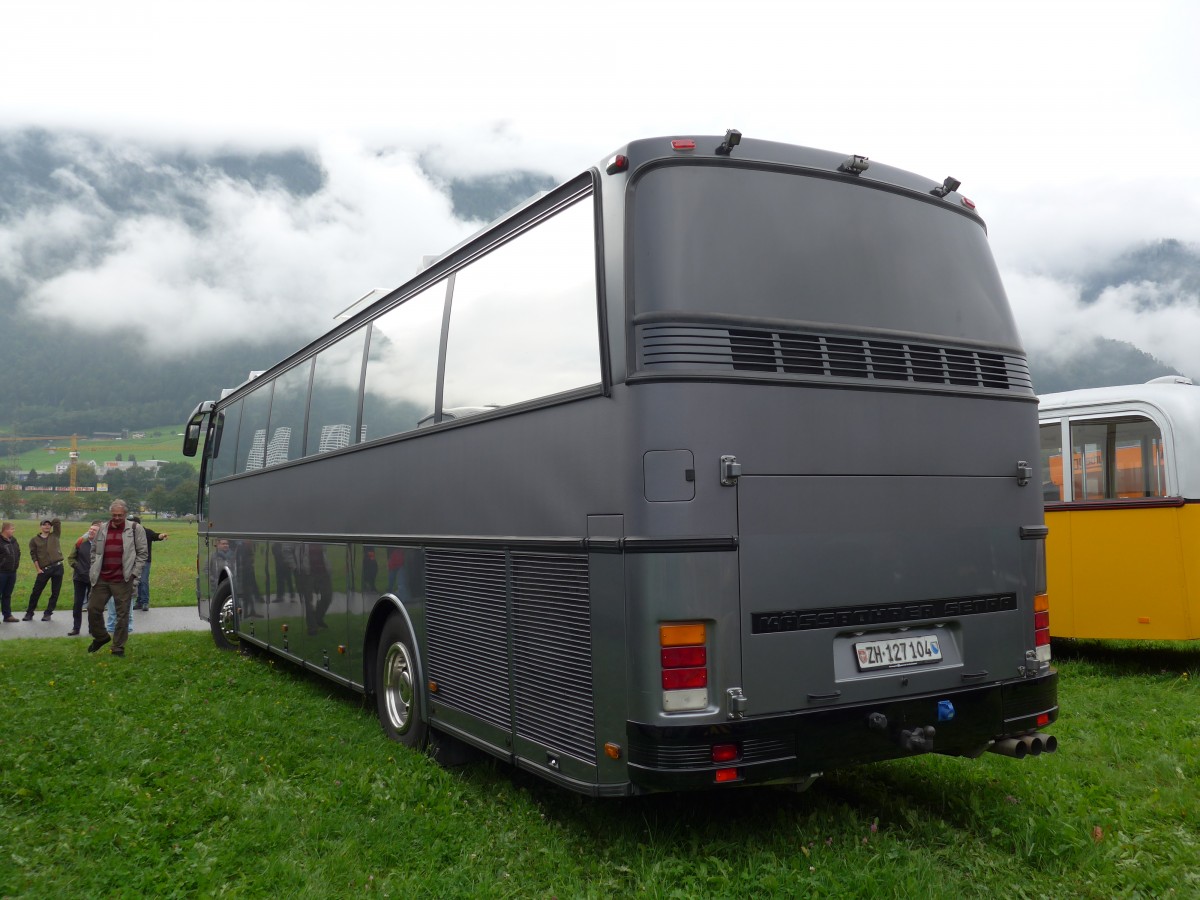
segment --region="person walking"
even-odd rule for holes
[[[0,525],[0,610],[4,623],[15,623],[20,621],[12,615],[11,598],[15,584],[21,555],[19,543],[13,536],[14,524],[6,521]]]
[[[166,541],[169,535],[165,532],[159,532],[143,526],[146,535],[148,556],[138,586],[138,593],[133,606],[133,610],[149,611],[150,605],[150,575],[152,563],[153,542]],[[129,518],[135,523],[142,524],[140,516],[135,515]]]
[[[68,555],[67,560],[73,571],[74,603],[72,612],[73,616],[73,629],[67,633],[70,637],[80,635],[82,617],[82,612],[90,591],[90,571],[92,544],[102,520],[94,520],[87,532],[77,540]]]
[[[50,621],[55,609],[61,588],[64,570],[63,557],[60,546],[61,522],[58,518],[41,520],[39,533],[30,539],[29,549],[37,574],[24,621],[33,620],[38,601],[48,581],[51,586],[51,595],[41,621]]]
[[[91,588],[88,601],[89,630],[92,640],[87,652],[94,653],[112,640],[112,656],[124,657],[131,603],[148,554],[146,535],[141,525],[127,519],[128,507],[124,501],[117,499],[110,504],[110,519],[100,525],[94,541],[90,571]],[[116,605],[116,627],[112,635],[105,629],[104,616],[105,604],[110,596],[114,598]]]

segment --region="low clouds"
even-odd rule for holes
[[[465,184],[485,193],[502,181],[537,189],[538,168],[523,173],[519,151],[506,156],[496,150],[515,141],[500,127],[497,144],[467,163],[465,142],[452,153],[427,145],[420,153],[366,146],[350,139],[325,141],[311,149],[249,153],[189,150],[51,131],[0,133],[0,293],[0,303],[17,302],[19,314],[99,333],[136,333],[152,357],[201,351],[213,341],[258,343],[277,339],[299,346],[333,326],[333,315],[372,288],[392,289],[412,277],[422,256],[439,254],[475,230],[489,215],[464,209]],[[1190,376],[1200,377],[1200,302],[1196,278],[1172,278],[1170,268],[1140,273],[1140,260],[1113,267],[1131,247],[1145,246],[1161,235],[1181,239],[1182,264],[1200,270],[1200,191],[1178,191],[1179,184],[1127,183],[990,194],[985,207],[991,239],[1029,355],[1058,362],[1091,350],[1097,337],[1129,342]],[[575,170],[552,173],[563,179]]]
[[[309,340],[333,325],[332,315],[373,287],[395,288],[414,273],[422,255],[440,252],[474,229],[453,217],[449,199],[421,170],[413,156],[405,153],[372,151],[350,142],[330,142],[314,152],[324,180],[314,192],[299,196],[280,183],[257,184],[228,174],[229,164],[181,165],[137,145],[67,141],[53,146],[63,160],[23,212],[0,219],[0,273],[21,300],[40,315],[101,332],[142,332],[148,353],[166,354],[198,348],[211,339],[258,340],[293,335]]]
[[[1131,344],[1200,382],[1200,297],[1180,290],[1180,285],[1149,282],[1126,283],[1105,288],[1093,303],[1082,302],[1080,282],[1010,270],[1002,273],[1027,355],[1058,365],[1091,350],[1097,337]]]

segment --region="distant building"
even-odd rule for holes
[[[344,424],[338,425],[328,425],[322,426],[319,441],[319,453],[325,453],[348,446],[350,442],[351,426]]]
[[[266,465],[271,466],[288,460],[292,429],[288,426],[281,426],[276,428],[266,449]]]
[[[119,471],[125,471],[135,467],[150,470],[156,472],[162,466],[168,464],[166,460],[151,459],[136,461],[106,461],[98,464],[94,460],[89,463],[100,476],[103,472]]]

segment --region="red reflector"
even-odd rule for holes
[[[687,669],[670,669],[662,671],[662,686],[664,690],[669,690],[702,688],[707,686],[707,670],[703,668],[691,668]]]
[[[738,744],[719,744],[713,746],[711,756],[713,763],[722,763],[736,761],[740,755]]]
[[[1034,619],[1035,629],[1049,629],[1049,612],[1039,612],[1035,614]]]
[[[972,210],[976,209],[976,204],[968,198],[964,197],[961,199],[962,205]]]
[[[1039,629],[1035,631],[1035,646],[1045,646],[1050,644],[1050,636],[1049,629]]]
[[[1048,713],[1038,714],[1036,721],[1038,727],[1042,727],[1048,725],[1050,722],[1050,717]]]
[[[672,149],[677,151],[684,150],[694,150],[696,145],[694,140],[690,139],[676,139],[671,141]]]
[[[717,769],[714,774],[714,782],[721,783],[733,782],[739,780],[738,770],[734,768]]]
[[[661,664],[663,668],[675,668],[706,666],[706,647],[678,647],[676,648],[665,648],[661,650]]]
[[[611,175],[619,172],[624,171],[628,168],[628,158],[623,155],[619,154],[612,157],[609,161],[606,167],[606,173]]]

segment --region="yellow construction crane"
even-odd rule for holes
[[[9,443],[44,440],[49,441],[70,440],[69,463],[69,489],[72,495],[76,492],[77,478],[77,468],[79,453],[78,434],[70,435],[8,435],[0,436],[0,443]],[[108,449],[107,446],[96,445],[82,448],[88,450],[99,450]],[[52,451],[61,449],[57,447],[48,447],[47,449]]]

